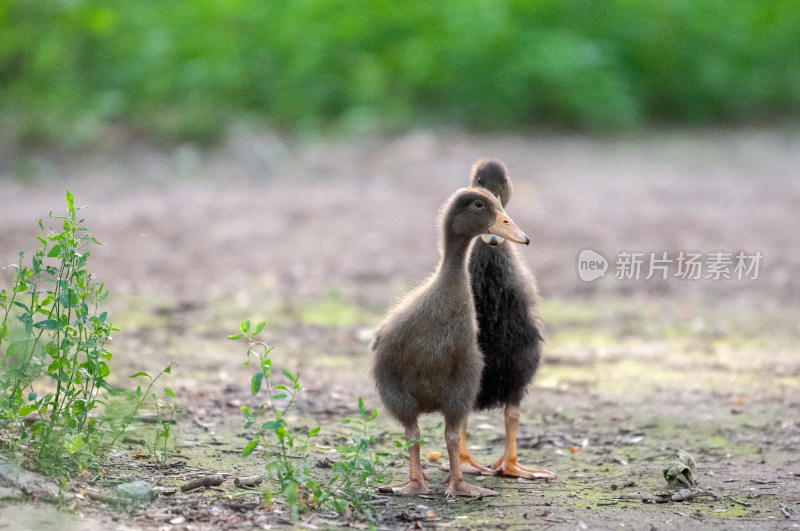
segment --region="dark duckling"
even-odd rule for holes
[[[390,310],[376,332],[371,348],[375,356],[372,371],[378,393],[387,411],[403,425],[406,439],[412,441],[419,440],[418,416],[425,413],[442,412],[445,422],[445,440],[451,463],[458,459],[460,427],[472,409],[479,389],[483,358],[477,344],[476,317],[467,266],[468,253],[475,237],[485,233],[493,234],[517,243],[529,243],[529,239],[505,213],[499,201],[489,192],[479,187],[457,190],[445,204],[440,215],[440,261],[434,273]],[[419,443],[410,446],[410,473],[408,482],[389,486],[392,492],[403,494],[424,494],[429,492],[421,467]],[[496,495],[494,491],[470,485],[464,479],[460,467],[455,467],[444,481],[450,484],[446,490],[447,496],[468,495]]]
[[[506,437],[504,454],[490,469],[477,464],[469,454],[466,444],[466,420],[461,431],[460,460],[462,471],[527,478],[556,478],[552,472],[527,468],[517,463],[517,434],[521,401],[539,366],[543,344],[542,331],[543,327],[538,308],[538,296],[534,277],[513,247],[503,243],[503,239],[493,235],[486,235],[472,247],[469,269],[479,328],[478,344],[484,355],[484,365],[479,392],[475,404],[475,409],[481,410],[505,406],[504,414]],[[512,194],[512,184],[505,165],[497,159],[480,159],[472,167],[471,186],[485,188],[496,196],[505,208]]]

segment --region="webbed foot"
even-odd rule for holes
[[[518,464],[516,459],[512,459],[504,455],[493,465],[490,473],[494,475],[510,477],[519,477],[529,479],[553,479],[558,478],[556,474],[546,470],[531,469]]]
[[[383,486],[378,488],[378,491],[382,493],[402,495],[409,495],[428,494],[430,491],[424,480],[420,480],[416,481],[409,481],[405,483]]]
[[[468,496],[472,497],[485,496],[496,496],[500,494],[490,489],[479,487],[469,484],[463,480],[459,481],[451,482],[445,491],[446,497],[451,498],[461,496]]]

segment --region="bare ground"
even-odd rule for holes
[[[559,478],[549,483],[478,477],[477,481],[502,493],[499,498],[448,503],[436,481],[444,476],[438,461],[426,464],[434,480],[431,497],[378,498],[379,524],[387,528],[722,529],[788,529],[800,527],[800,349],[798,201],[800,197],[800,135],[795,131],[659,132],[611,140],[547,135],[480,137],[453,132],[412,134],[401,138],[295,144],[274,136],[235,131],[226,147],[210,154],[184,147],[167,154],[136,146],[80,159],[43,153],[22,161],[33,175],[8,162],[0,166],[0,263],[13,263],[19,249],[32,250],[38,217],[63,210],[64,188],[72,189],[94,235],[105,245],[94,250],[89,266],[112,292],[108,308],[119,331],[112,342],[116,383],[128,385],[125,376],[141,369],[156,372],[171,360],[179,364],[169,382],[185,409],[176,426],[176,452],[166,468],[135,458],[142,448],[132,441],[110,460],[105,477],[75,478],[73,488],[107,489],[119,482],[144,478],[160,488],[151,505],[113,509],[84,495],[57,512],[36,501],[0,502],[2,522],[17,521],[21,527],[184,529],[289,526],[284,506],[261,507],[251,496],[229,500],[221,494],[235,492],[229,477],[263,471],[263,459],[237,457],[246,442],[238,406],[252,404],[242,346],[225,340],[243,318],[267,320],[266,339],[275,346],[275,365],[299,371],[306,391],[298,406],[297,423],[321,426],[322,446],[337,445],[347,433],[339,419],[353,414],[359,395],[371,406],[379,406],[367,373],[369,332],[395,298],[428,274],[437,260],[435,220],[439,204],[456,188],[466,184],[470,165],[480,155],[505,159],[515,181],[515,195],[507,211],[535,242],[524,254],[538,277],[548,331],[547,358],[525,403],[520,434],[521,462],[557,471]],[[764,257],[756,280],[614,280],[614,258],[621,252],[761,252]],[[661,472],[677,447],[691,452],[698,461],[700,496],[687,502],[651,503],[622,498],[667,490]],[[474,413],[469,437],[476,456],[489,463],[503,451],[502,412]],[[612,262],[606,277],[587,284],[577,277],[577,256],[584,248],[602,252]],[[208,472],[223,472],[227,482],[202,494],[175,492],[175,485]],[[311,513],[303,518],[304,526],[364,527],[363,520]],[[378,433],[386,444],[399,437],[399,427],[379,409]],[[445,451],[440,432],[426,443],[427,451]],[[336,459],[327,448],[317,448],[313,459]]]

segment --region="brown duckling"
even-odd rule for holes
[[[479,388],[483,356],[477,345],[476,315],[467,267],[467,257],[474,238],[482,234],[493,234],[513,242],[527,244],[530,240],[505,213],[499,201],[483,188],[468,188],[456,191],[443,206],[440,217],[440,261],[434,273],[390,310],[376,332],[371,348],[375,355],[372,371],[378,393],[387,411],[403,425],[406,439],[412,441],[419,440],[418,416],[425,413],[442,412],[445,422],[445,440],[451,462],[457,462],[459,449],[459,430],[473,407]],[[420,447],[418,442],[410,445],[410,473],[408,482],[390,486],[393,492],[401,494],[423,494],[429,491],[420,461]],[[450,483],[446,491],[447,496],[496,495],[494,491],[470,485],[464,479],[460,467],[455,467],[444,481]]]
[[[479,392],[474,407],[479,410],[504,406],[506,439],[504,454],[490,469],[477,464],[468,452],[466,442],[466,418],[460,433],[460,461],[462,471],[527,478],[556,478],[552,472],[527,468],[517,463],[517,431],[520,415],[520,403],[539,365],[543,342],[535,279],[513,246],[508,245],[495,235],[487,235],[471,249],[469,269],[479,329],[478,344],[484,355],[484,365]],[[472,167],[471,186],[485,188],[497,197],[505,208],[511,196],[512,186],[506,166],[497,159],[480,159]]]

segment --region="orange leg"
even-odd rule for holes
[[[409,448],[410,458],[410,466],[409,481],[405,483],[395,484],[382,488],[390,491],[395,494],[409,495],[418,494],[425,494],[429,493],[429,489],[425,482],[427,478],[421,468],[420,453],[420,444],[417,442]],[[405,436],[407,440],[418,440],[420,436],[420,431],[417,423],[416,422],[405,427]]]
[[[466,441],[467,427],[467,420],[465,420],[459,431],[459,461],[462,473],[479,474],[494,475],[494,471],[477,463],[473,458],[469,452]]]
[[[504,414],[506,435],[505,451],[502,457],[492,466],[494,474],[504,476],[519,477],[531,479],[536,478],[553,479],[557,477],[554,473],[544,470],[531,469],[517,464],[517,432],[520,415],[520,409],[519,404],[515,404],[507,403]]]
[[[464,480],[462,471],[460,466],[452,467],[445,481],[449,484],[445,492],[447,497],[468,496],[490,496],[499,495],[495,491],[471,485]],[[457,428],[450,424],[446,424],[445,431],[445,437],[450,463],[458,463],[459,459],[460,435],[461,427]]]

